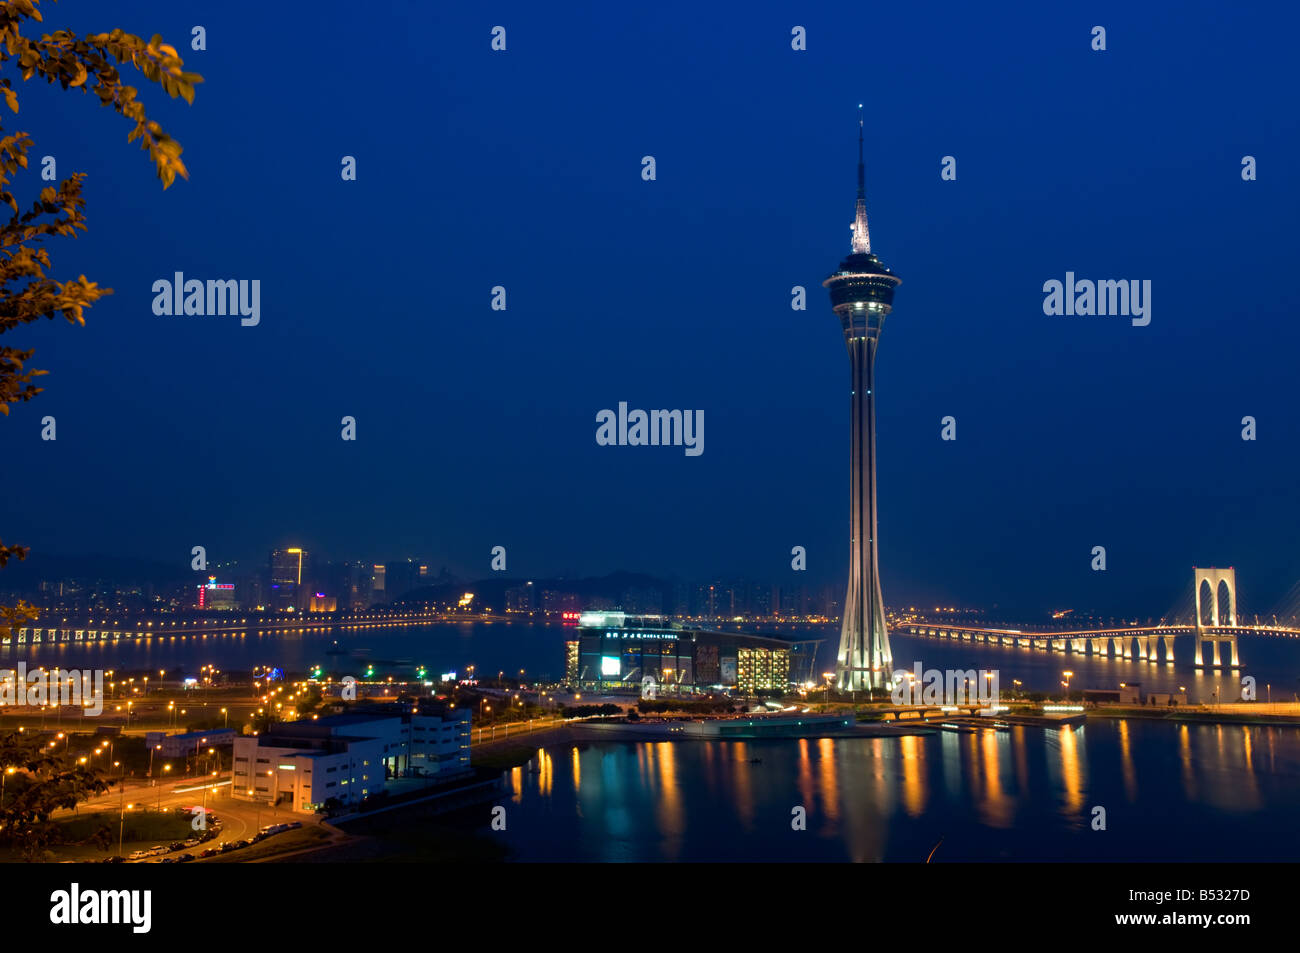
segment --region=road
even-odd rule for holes
[[[203,787],[197,779],[189,778],[151,786],[146,782],[133,784],[129,779],[124,793],[115,788],[109,793],[82,802],[75,813],[82,815],[101,813],[111,816],[113,829],[118,830],[123,804],[133,805],[133,811],[199,806],[204,806],[219,818],[222,826],[216,837],[189,852],[194,853],[229,842],[252,838],[264,825],[300,820],[305,826],[321,823],[319,819],[311,815],[295,813],[287,808],[281,810],[262,803],[235,799],[229,796],[230,778],[226,774],[213,780],[218,786],[216,795],[209,787],[205,801]],[[123,848],[125,853],[138,849],[138,845],[126,844]],[[71,816],[73,811],[59,811],[54,816]],[[163,854],[142,862],[158,862]],[[115,843],[110,853],[117,852]]]

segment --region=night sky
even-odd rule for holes
[[[848,357],[821,283],[850,249],[859,101],[866,104],[867,196],[873,249],[902,279],[877,360],[880,545],[886,603],[1041,605],[1160,615],[1190,586],[1192,565],[1235,565],[1245,612],[1270,611],[1300,576],[1295,225],[1300,206],[1293,9],[1185,2],[1136,11],[1128,4],[751,4],[716,13],[699,4],[495,4],[486,12],[424,2],[283,4],[133,2],[123,14],[88,0],[45,4],[46,27],[162,34],[205,79],[192,107],[134,79],[153,117],[183,144],[190,177],[165,192],[122,118],[78,93],[20,83],[22,111],[3,122],[35,137],[33,169],[16,181],[22,204],[36,195],[39,156],[55,155],[60,176],[85,171],[89,233],[49,245],[58,279],[84,274],[117,292],[89,310],[85,329],[47,322],[5,336],[4,344],[35,347],[47,391],[0,422],[8,472],[0,538],[56,554],[117,553],[189,563],[191,548],[262,564],[270,546],[298,544],[332,559],[421,557],[469,576],[487,575],[491,546],[506,545],[512,576],[633,570],[693,577],[729,572],[791,583],[790,547],[807,546],[810,583],[842,581],[848,554]],[[706,450],[596,446],[596,413],[622,400],[632,408],[704,409]],[[237,317],[155,316],[151,284],[178,271],[193,279],[261,279],[261,325],[242,328]],[[1042,284],[1069,271],[1088,279],[1150,279],[1153,321],[1044,315]],[[207,51],[189,50],[192,25],[207,28]],[[1108,571],[1089,570],[1094,545],[1107,547]],[[42,416],[57,417],[57,442],[40,440]],[[357,442],[339,439],[343,415],[357,418]],[[1258,441],[1241,440],[1242,416],[1258,418]],[[342,156],[356,156],[358,181],[340,179]],[[490,310],[492,286],[506,287],[508,311]],[[790,309],[792,286],[808,288],[808,310]],[[506,26],[507,52],[489,49],[493,26]],[[807,52],[791,50],[792,26],[807,27]],[[1107,27],[1107,51],[1090,49],[1092,26]],[[956,417],[958,440],[940,441],[943,416]],[[1244,155],[1257,157],[1258,181],[1241,180]],[[957,158],[957,181],[940,180],[944,155]],[[656,157],[657,181],[641,180],[643,155]]]

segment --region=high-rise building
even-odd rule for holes
[[[371,603],[374,585],[373,567],[370,563],[355,561],[349,565],[349,578],[348,607],[354,611],[367,609]]]
[[[505,594],[506,604],[506,611],[512,613],[531,613],[535,606],[535,587],[533,581],[527,581],[522,585],[507,589]]]
[[[308,570],[308,553],[300,548],[295,547],[286,549],[273,551],[270,556],[270,584],[268,606],[275,610],[301,609],[305,607],[309,577]]]
[[[874,401],[874,364],[884,318],[891,312],[895,288],[902,282],[872,253],[865,206],[865,183],[863,153],[863,121],[860,116],[858,179],[855,219],[852,229],[851,252],[822,284],[829,289],[832,309],[840,320],[850,360],[851,376],[851,422],[850,565],[836,669],[837,685],[843,691],[883,685],[892,665],[879,572],[877,539],[876,448]]]
[[[575,593],[552,590],[544,590],[542,594],[542,604],[543,612],[548,616],[557,616],[566,611],[578,611],[583,608],[582,601]]]
[[[413,560],[409,559],[385,564],[384,585],[389,602],[399,599],[419,586],[418,576],[419,564]]]

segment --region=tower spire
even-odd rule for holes
[[[854,254],[870,254],[870,241],[865,204],[865,176],[863,152],[864,122],[861,103],[859,103],[859,145],[858,180],[855,220],[853,230],[851,249]]]
[[[860,104],[859,131],[859,140],[858,185],[857,197],[859,201],[865,201],[865,182],[863,148],[863,132],[864,124],[862,110],[862,104]]]

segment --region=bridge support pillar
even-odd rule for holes
[[[1232,667],[1235,669],[1240,667],[1238,651],[1238,641],[1236,636],[1234,635],[1231,640],[1231,649]]]

